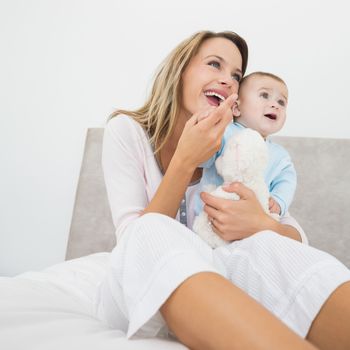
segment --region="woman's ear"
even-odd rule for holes
[[[240,115],[239,104],[239,100],[237,100],[234,104],[232,108],[234,118],[235,117],[239,117]]]

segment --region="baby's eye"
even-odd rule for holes
[[[220,67],[220,63],[217,61],[211,61],[207,64],[215,68],[219,69]]]
[[[269,96],[270,95],[266,92],[262,92],[260,93],[260,97],[261,97],[265,99],[267,99]]]
[[[284,100],[278,100],[278,104],[280,104],[283,108],[286,104],[286,102]]]
[[[240,74],[236,73],[232,75],[232,79],[238,81],[236,82],[240,82],[242,77],[241,76]]]

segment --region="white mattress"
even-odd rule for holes
[[[172,350],[183,350],[188,348],[176,342],[164,339],[141,339],[127,340],[122,331],[111,329],[93,316],[93,298],[97,285],[105,276],[109,253],[98,253],[59,264],[39,272],[30,272],[13,277],[0,277],[0,348],[6,350],[25,349],[46,350],[50,349],[61,350],[65,349],[98,350],[132,350],[136,349],[145,350],[157,349]]]

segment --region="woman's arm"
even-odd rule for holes
[[[221,146],[221,140],[226,127],[232,120],[232,106],[238,95],[234,95],[229,97],[217,108],[212,107],[195,114],[186,122],[180,138],[175,152],[171,160],[158,189],[149,204],[144,210],[144,213],[155,212],[163,214],[171,217],[175,217],[186,190],[194,172],[198,165],[210,158]]]
[[[152,191],[146,191],[151,186],[158,186],[158,170],[151,174],[146,174],[145,168],[150,157],[154,160],[153,155],[144,132],[140,126],[131,118],[123,115],[116,117],[109,121],[104,132],[102,159],[103,172],[113,221],[116,228],[116,234],[119,239],[125,227],[143,213],[156,212],[175,217],[181,201],[197,165],[210,157],[220,145],[220,140],[226,126],[232,118],[232,113],[229,108],[234,98],[216,108],[211,108],[200,113],[208,113],[208,117],[197,123],[198,113],[188,120],[181,135],[176,151],[173,156],[163,178],[159,180],[160,184],[154,195]]]
[[[102,152],[102,164],[104,179],[113,221],[116,231],[117,238],[120,238],[125,227],[131,222],[138,218],[148,202],[148,198],[146,189],[148,185],[144,167],[144,159],[153,155],[149,149],[149,156],[143,141],[146,137],[141,127],[128,116],[118,115],[107,123],[104,132]]]
[[[240,183],[233,183],[224,189],[229,192],[234,192],[238,194],[241,199],[237,201],[229,200],[215,197],[207,193],[203,192],[201,197],[205,204],[204,209],[210,218],[215,220],[212,221],[214,231],[218,234],[225,240],[230,241],[244,238],[263,230],[270,230],[298,241],[302,241],[303,233],[299,233],[299,231],[290,224],[286,224],[278,222],[266,214],[252,191]]]

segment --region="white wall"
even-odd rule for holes
[[[295,0],[287,2],[278,0],[202,1],[179,0],[175,1],[49,0],[0,0],[0,165],[0,275],[11,275],[31,269],[38,269],[63,260],[87,127],[102,127],[109,113],[117,107],[131,108],[139,106],[145,98],[157,65],[178,42],[194,32],[203,29],[236,31],[248,40],[250,52],[248,71],[265,70],[280,74],[289,84],[290,96],[288,121],[281,134],[288,135],[343,138],[350,138],[348,99],[350,76],[350,30],[347,1]]]

